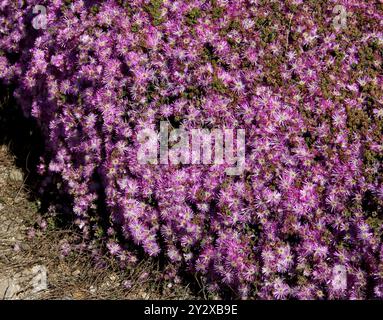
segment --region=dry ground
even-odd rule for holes
[[[111,260],[108,267],[102,270],[93,265],[90,255],[86,252],[74,252],[64,259],[60,254],[60,241],[64,238],[69,240],[77,238],[74,230],[68,229],[37,231],[33,238],[30,233],[39,215],[39,202],[30,200],[28,188],[24,183],[26,178],[22,171],[15,166],[15,162],[6,146],[0,146],[0,299],[166,299],[172,299],[193,298],[187,286],[164,282],[161,278],[161,271],[153,261],[144,261],[136,267],[121,271]],[[132,288],[126,288],[123,281],[130,281]],[[146,280],[141,279],[143,273],[150,273]],[[47,287],[44,286],[45,271],[47,278]]]

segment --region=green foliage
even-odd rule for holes
[[[188,25],[193,25],[197,24],[198,20],[202,15],[200,9],[196,8],[194,8],[186,14],[186,21]]]
[[[99,7],[100,6],[96,4],[92,6],[90,10],[92,14],[98,14],[100,9]]]
[[[163,0],[151,0],[150,3],[144,6],[144,10],[151,16],[152,22],[154,26],[157,26],[163,23],[163,19],[161,16],[162,12],[161,8],[163,4]]]
[[[226,88],[223,82],[216,76],[213,77],[212,87],[217,91],[220,93],[224,93],[226,92]]]
[[[366,219],[366,221],[370,227],[371,227],[375,234],[379,235],[382,233],[381,228],[383,224],[383,219],[381,219],[378,217],[376,211],[372,216]]]
[[[370,120],[367,114],[364,110],[355,108],[347,108],[347,117],[348,115],[347,121],[347,125],[351,132],[355,132],[367,130],[370,124]]]
[[[225,10],[221,7],[214,7],[212,10],[212,16],[214,19],[218,19],[223,17],[224,11]]]
[[[139,26],[137,24],[133,24],[131,27],[131,31],[134,33],[137,33],[139,30]]]

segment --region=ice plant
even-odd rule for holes
[[[66,1],[62,0],[20,1],[0,0],[0,79],[5,84],[11,83],[16,87],[15,94],[26,115],[36,118],[45,139],[46,150],[38,170],[44,178],[43,191],[59,184],[60,190],[71,197],[76,223],[88,240],[107,236],[109,252],[123,263],[136,260],[135,253],[140,249],[149,255],[166,257],[172,264],[168,275],[175,278],[180,271],[196,273],[207,283],[212,292],[229,292],[238,298],[289,299],[383,298],[383,210],[382,158],[383,144],[383,5],[376,1],[329,1],[197,0],[185,1],[151,0]],[[141,129],[150,128],[157,130],[161,121],[168,121],[170,129],[240,128],[246,131],[246,164],[241,176],[226,176],[227,165],[154,165],[137,163],[137,152],[140,146],[137,136]],[[47,28],[35,30],[32,25],[34,5],[45,5]],[[341,5],[347,13],[346,23],[334,28],[334,5]],[[343,279],[334,278],[334,267],[346,270],[346,288]]]

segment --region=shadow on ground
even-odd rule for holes
[[[27,119],[23,114],[21,110],[17,105],[12,93],[13,89],[11,86],[5,86],[1,85],[0,92],[0,145],[5,145],[15,158],[16,166],[23,170],[26,178],[25,183],[33,189],[36,185],[37,178],[35,170],[44,147],[42,138],[35,122],[33,119]]]

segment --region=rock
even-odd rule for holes
[[[10,170],[9,174],[9,178],[11,181],[18,182],[23,182],[23,172],[22,174],[21,170],[15,169],[11,169],[13,170]]]
[[[0,279],[0,299],[15,299],[17,295],[21,290],[20,286],[19,285],[15,279],[11,278],[2,278],[4,279]]]
[[[31,274],[33,277],[30,281],[30,283],[33,289],[32,290],[33,293],[38,293],[42,291],[47,290],[48,286],[47,271],[46,267],[41,265],[36,265],[38,266],[34,266],[31,270]]]
[[[46,267],[41,265],[37,265],[31,268],[15,274],[11,277],[5,278],[0,279],[0,299],[20,299],[29,298],[34,295],[48,289],[47,272]]]
[[[4,204],[0,203],[0,211],[1,211],[5,208]]]
[[[7,293],[9,286],[9,279],[0,278],[0,300],[6,299],[5,298],[5,297]]]

